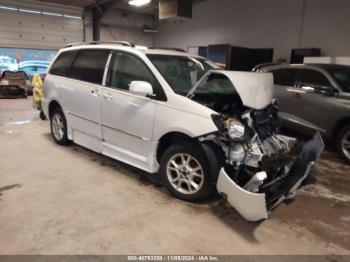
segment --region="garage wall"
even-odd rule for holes
[[[14,11],[0,10],[0,47],[32,48],[41,49],[57,49],[62,47],[66,44],[72,42],[78,42],[83,41],[84,37],[83,24],[83,19],[77,19],[26,13]],[[45,4],[39,1],[12,1],[1,0],[0,5],[23,8],[48,12],[58,12],[81,17],[83,9],[79,8],[52,4]]]
[[[154,34],[150,33],[145,33],[142,28],[145,24],[153,26],[154,22],[153,18],[149,16],[145,15],[132,15],[126,16],[119,12],[115,10],[111,10],[102,18],[101,22],[100,39],[106,41],[128,41],[133,43],[137,45],[141,45],[148,46],[152,47],[154,43]]]
[[[227,43],[238,46],[262,48],[275,47],[274,60],[285,58],[289,59],[292,48],[305,47],[319,47],[323,49],[325,55],[332,56],[340,56],[350,55],[350,36],[349,32],[350,16],[350,1],[344,0],[263,0],[207,0],[195,5],[193,11],[193,19],[180,22],[159,22],[159,32],[155,39],[155,45],[161,46],[186,48],[192,46]]]

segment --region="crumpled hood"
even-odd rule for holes
[[[232,83],[240,97],[244,106],[259,110],[264,108],[273,102],[274,90],[273,75],[269,73],[241,72],[237,71],[211,70],[206,73],[190,91],[188,96],[190,96],[200,85],[204,81],[212,74],[221,74],[226,76]]]

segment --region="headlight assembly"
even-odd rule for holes
[[[212,117],[213,121],[221,134],[224,134],[233,140],[245,140],[245,133],[249,131],[249,127],[246,131],[245,125],[240,121],[232,118],[228,118],[218,114],[213,114]]]
[[[232,139],[239,139],[239,140],[243,138],[245,132],[245,128],[243,124],[239,121],[238,120],[229,118],[230,119],[225,120],[224,122],[225,128],[226,126],[228,136]]]

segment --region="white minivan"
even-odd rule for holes
[[[50,120],[51,132],[55,141],[61,145],[73,142],[146,171],[155,176],[158,175],[166,188],[175,196],[183,200],[196,201],[207,199],[216,189],[247,220],[255,221],[267,218],[270,210],[286,199],[293,197],[297,189],[310,173],[311,167],[319,157],[324,146],[318,133],[313,139],[303,144],[296,139],[278,134],[279,124],[277,104],[273,100],[273,79],[272,74],[245,72],[236,72],[220,70],[210,61],[204,58],[178,51],[156,49],[140,48],[126,42],[115,42],[109,43],[94,42],[70,45],[60,51],[50,67],[44,83],[43,111]]]

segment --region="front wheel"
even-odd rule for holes
[[[66,145],[70,143],[70,140],[68,139],[67,130],[67,124],[66,119],[63,112],[61,108],[55,108],[50,117],[50,121],[51,133],[56,143],[60,145]]]
[[[199,146],[193,143],[182,143],[180,144],[171,146],[166,150],[161,158],[160,165],[160,175],[164,185],[170,192],[174,196],[182,200],[195,202],[203,200],[209,197],[212,193],[214,189],[210,165],[204,152]]]
[[[349,165],[350,163],[350,125],[349,125],[345,127],[339,132],[339,134],[337,138],[337,148],[338,152]]]

